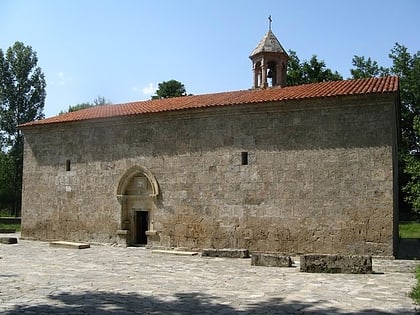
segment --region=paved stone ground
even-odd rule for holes
[[[49,243],[20,240],[18,244],[10,245],[0,244],[0,315],[25,314],[63,314],[80,315],[84,314],[103,315],[126,314],[318,314],[416,314],[416,308],[407,294],[415,283],[413,272],[416,261],[401,260],[374,260],[374,270],[378,273],[369,275],[327,274],[316,274],[300,273],[298,267],[282,268],[251,266],[249,259],[212,258],[197,256],[181,256],[157,254],[143,248],[129,248],[95,245],[88,249],[70,249],[49,247]]]

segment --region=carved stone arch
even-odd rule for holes
[[[127,187],[131,180],[135,176],[142,176],[146,177],[150,184],[151,192],[149,196],[153,197],[157,197],[159,194],[159,186],[155,177],[148,169],[142,166],[134,166],[127,170],[122,176],[119,182],[117,189],[117,197],[120,203]]]
[[[142,166],[134,166],[125,171],[121,177],[117,189],[117,198],[121,206],[120,213],[120,226],[117,232],[118,238],[118,243],[129,245],[145,245],[152,241],[157,237],[157,233],[154,229],[154,217],[156,209],[156,200],[159,194],[159,187],[156,179],[152,173],[146,168]]]

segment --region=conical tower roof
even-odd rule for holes
[[[266,52],[283,53],[287,55],[286,51],[285,50],[280,43],[270,28],[268,31],[261,40],[257,46],[252,52],[250,56],[251,57],[252,57],[260,53]]]

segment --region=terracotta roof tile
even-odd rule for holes
[[[171,111],[199,108],[236,105],[254,103],[276,102],[290,100],[331,97],[336,96],[356,95],[378,93],[390,93],[398,91],[398,77],[386,77],[382,78],[375,78],[351,80],[324,82],[281,88],[273,87],[275,88],[236,91],[180,97],[164,99],[141,101],[122,104],[98,106],[82,110],[27,123],[20,126],[21,127],[44,125],[105,118]]]

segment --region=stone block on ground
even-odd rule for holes
[[[0,243],[5,244],[17,244],[18,242],[16,237],[0,237]]]
[[[182,256],[193,256],[198,255],[198,252],[190,251],[171,250],[156,250],[158,249],[150,251],[153,253],[162,254],[166,254]]]
[[[63,241],[53,241],[55,242],[50,242],[48,246],[53,247],[70,248],[75,249],[83,249],[90,248],[90,245],[86,243],[82,243]]]
[[[251,255],[251,265],[257,266],[278,267],[291,267],[292,265],[292,260],[290,256],[286,254],[282,253],[267,253],[253,252]]]
[[[236,258],[249,258],[249,250],[245,249],[203,249],[202,252],[202,256],[213,257],[217,257]]]
[[[363,274],[372,273],[372,257],[368,255],[346,255],[324,254],[308,254],[300,256],[300,272],[319,273],[340,273],[359,274]]]

